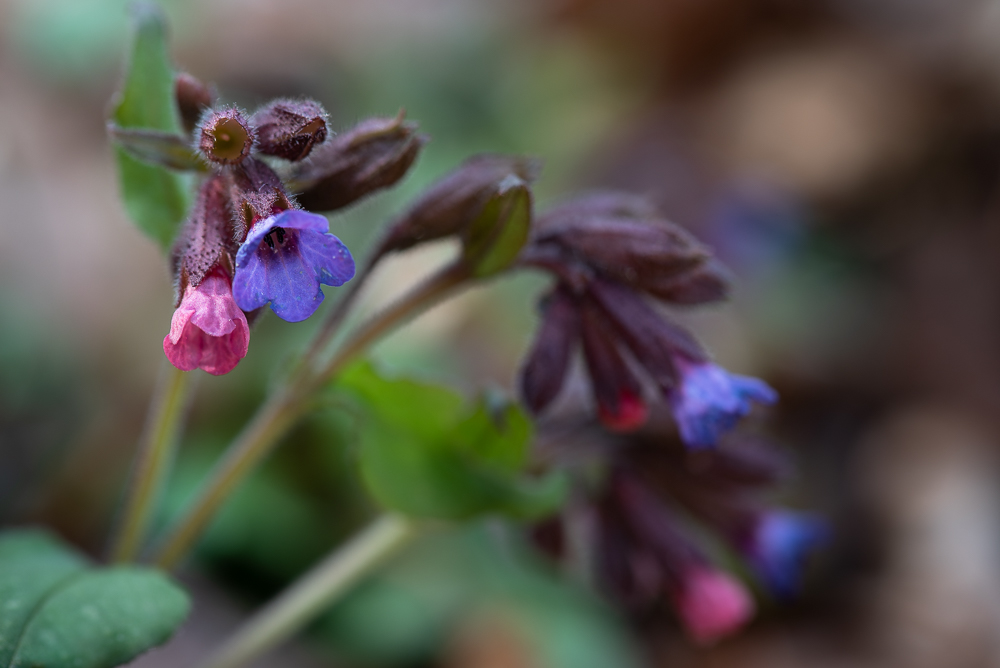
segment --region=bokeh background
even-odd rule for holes
[[[739,278],[732,303],[682,314],[727,368],[767,378],[783,396],[764,424],[800,463],[788,498],[829,516],[837,537],[813,565],[800,600],[765,607],[746,632],[711,649],[690,647],[667,614],[623,618],[528,560],[508,559],[484,547],[485,526],[428,540],[318,621],[307,636],[257,665],[585,668],[643,663],[656,666],[991,666],[1000,664],[1000,179],[1000,3],[995,0],[383,0],[168,0],[177,66],[218,85],[223,100],[251,107],[276,95],[310,95],[328,107],[333,129],[403,109],[432,139],[403,185],[333,218],[331,227],[359,256],[380,225],[429,183],[475,151],[521,152],[541,156],[547,165],[537,190],[540,206],[586,187],[617,187],[648,195],[672,218],[711,244]],[[130,225],[120,205],[103,122],[127,42],[127,14],[123,0],[1,0],[0,13],[0,523],[46,523],[94,554],[100,555],[163,356],[160,345],[172,312],[171,277],[155,246]],[[196,596],[196,615],[169,647],[139,660],[142,666],[184,666],[236,626],[241,618],[371,516],[335,417],[321,415],[305,423],[226,507],[183,577]],[[472,390],[512,386],[535,322],[534,302],[544,280],[527,274],[498,281],[436,309],[377,347],[386,366]],[[251,355],[228,377],[202,377],[166,512],[176,512],[212,460],[252,411],[311,328],[266,317],[255,330]],[[405,288],[450,249],[433,246],[384,267],[371,293],[368,307]]]

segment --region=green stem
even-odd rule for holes
[[[189,375],[166,362],[151,403],[149,415],[131,476],[122,517],[112,540],[111,557],[114,562],[121,563],[135,560],[149,527],[150,521],[164,481],[175,455],[179,427],[188,402]]]
[[[184,516],[174,525],[156,557],[156,563],[165,570],[174,568],[194,544],[227,496],[262,459],[273,451],[279,441],[309,409],[308,399],[350,361],[382,336],[439,300],[469,277],[467,269],[460,262],[449,266],[390,307],[372,317],[369,321],[357,329],[325,367],[315,374],[308,369],[294,377],[291,385],[273,395],[260,409],[222,458],[199,495]]]
[[[201,668],[236,668],[291,637],[311,620],[350,590],[354,585],[418,535],[417,525],[400,516],[385,515],[372,524],[340,549],[336,550],[246,622]]]

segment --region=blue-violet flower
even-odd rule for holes
[[[326,217],[291,208],[254,223],[237,254],[233,291],[237,304],[245,311],[251,311],[270,303],[275,314],[288,322],[297,322],[312,316],[325,297],[319,284],[339,286],[354,277],[355,266],[352,256],[344,244],[335,236],[329,233],[329,223]]]
[[[745,550],[752,566],[766,586],[778,597],[788,598],[796,594],[805,559],[811,551],[827,540],[829,536],[829,526],[816,516],[784,510],[776,510],[762,514],[758,519],[749,544]]]
[[[736,424],[740,418],[749,413],[752,401],[771,404],[777,400],[777,393],[768,385],[759,379],[733,374],[710,362],[693,362],[679,356],[674,359],[682,380],[670,393],[670,403],[683,441],[690,447],[701,448],[714,446],[722,435]]]

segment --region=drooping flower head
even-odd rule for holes
[[[685,443],[694,448],[702,448],[714,446],[722,434],[731,429],[738,420],[750,412],[752,402],[771,403],[777,400],[777,394],[771,387],[759,379],[733,374],[710,362],[694,362],[677,355],[675,362],[681,377],[680,384],[668,395],[681,436]]]
[[[233,292],[237,304],[245,311],[257,309],[270,302],[272,310],[282,319],[293,323],[304,320],[314,313],[325,298],[320,285],[340,286],[354,276],[355,264],[346,246],[335,236],[329,233],[329,222],[325,217],[296,209],[288,209],[258,221],[252,226],[237,253]]]
[[[557,285],[545,300],[542,326],[522,370],[522,393],[529,408],[538,414],[555,399],[567,374],[570,349],[580,342],[599,417],[604,425],[614,431],[632,431],[644,423],[649,412],[647,404],[652,387],[671,404],[683,440],[692,448],[713,447],[750,409],[752,401],[772,403],[777,394],[763,381],[731,374],[708,361],[708,354],[691,334],[669,320],[649,303],[650,299],[677,306],[701,304],[719,300],[727,294],[728,274],[711,256],[711,252],[681,228],[661,218],[652,206],[640,198],[617,193],[602,193],[575,198],[542,216],[535,234],[520,261],[553,274]],[[643,383],[637,372],[651,382]]]
[[[234,301],[229,276],[220,268],[216,268],[196,286],[187,286],[180,303],[172,318],[170,330],[163,340],[163,349],[170,362],[179,369],[188,371],[200,368],[213,375],[221,375],[230,372],[247,353],[249,341],[249,326],[244,314]]]

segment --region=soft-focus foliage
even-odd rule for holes
[[[190,605],[187,595],[160,572],[148,568],[124,567],[93,569],[85,557],[46,533],[33,530],[11,530],[0,534],[0,644],[0,664],[12,668],[113,668],[129,661],[139,654],[166,641],[186,618]]]

